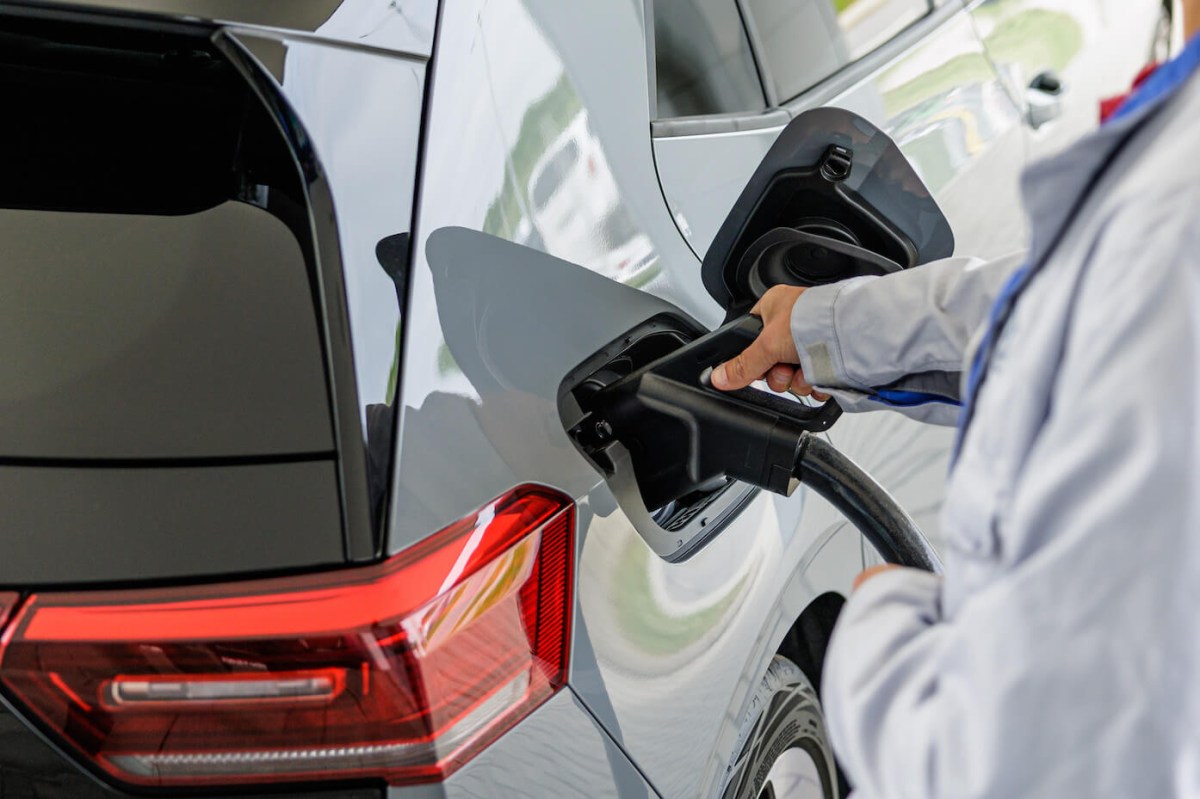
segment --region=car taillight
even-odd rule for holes
[[[548,489],[524,485],[382,564],[314,575],[211,586],[151,590],[34,594],[14,614],[0,641],[0,684],[12,700],[82,756],[121,782],[150,786],[381,777],[394,784],[442,779],[553,694],[566,680],[571,604],[574,512],[571,499]],[[4,617],[5,595],[0,595],[0,619]]]

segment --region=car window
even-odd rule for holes
[[[654,52],[657,88],[657,116],[661,118],[722,113],[763,111],[766,103],[744,26],[734,0],[656,0],[653,4],[654,34]]]
[[[759,41],[766,67],[780,100],[787,100],[810,88],[843,67],[873,51],[930,11],[928,0],[744,0],[744,7]]]

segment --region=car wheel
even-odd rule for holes
[[[838,796],[835,761],[826,736],[824,720],[816,690],[802,670],[789,659],[776,654],[756,691],[739,733],[735,756],[727,769],[721,799],[833,799]]]
[[[1163,63],[1171,58],[1172,54],[1173,32],[1173,7],[1172,2],[1166,2],[1161,6],[1158,20],[1156,24],[1150,54],[1150,63]]]

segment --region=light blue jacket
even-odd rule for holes
[[[822,693],[833,742],[860,799],[1200,796],[1200,80],[1192,79],[1168,100],[1104,127],[1064,154],[1031,167],[1022,184],[1033,230],[1030,260],[1035,272],[999,339],[949,482],[943,512],[945,579],[905,569],[878,575],[850,598],[835,631],[825,668]],[[870,408],[873,390],[886,385],[954,396],[981,324],[1014,262],[979,264],[953,258],[894,275],[813,289],[797,301],[791,325],[806,373],[856,409]],[[936,405],[908,411],[932,421],[953,421],[958,409]]]

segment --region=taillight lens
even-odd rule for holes
[[[9,696],[84,757],[121,782],[159,786],[379,776],[395,784],[442,779],[555,692],[566,680],[571,601],[573,506],[569,498],[542,487],[521,487],[381,565],[307,576],[191,588],[33,595],[16,613],[0,641],[0,682]]]

